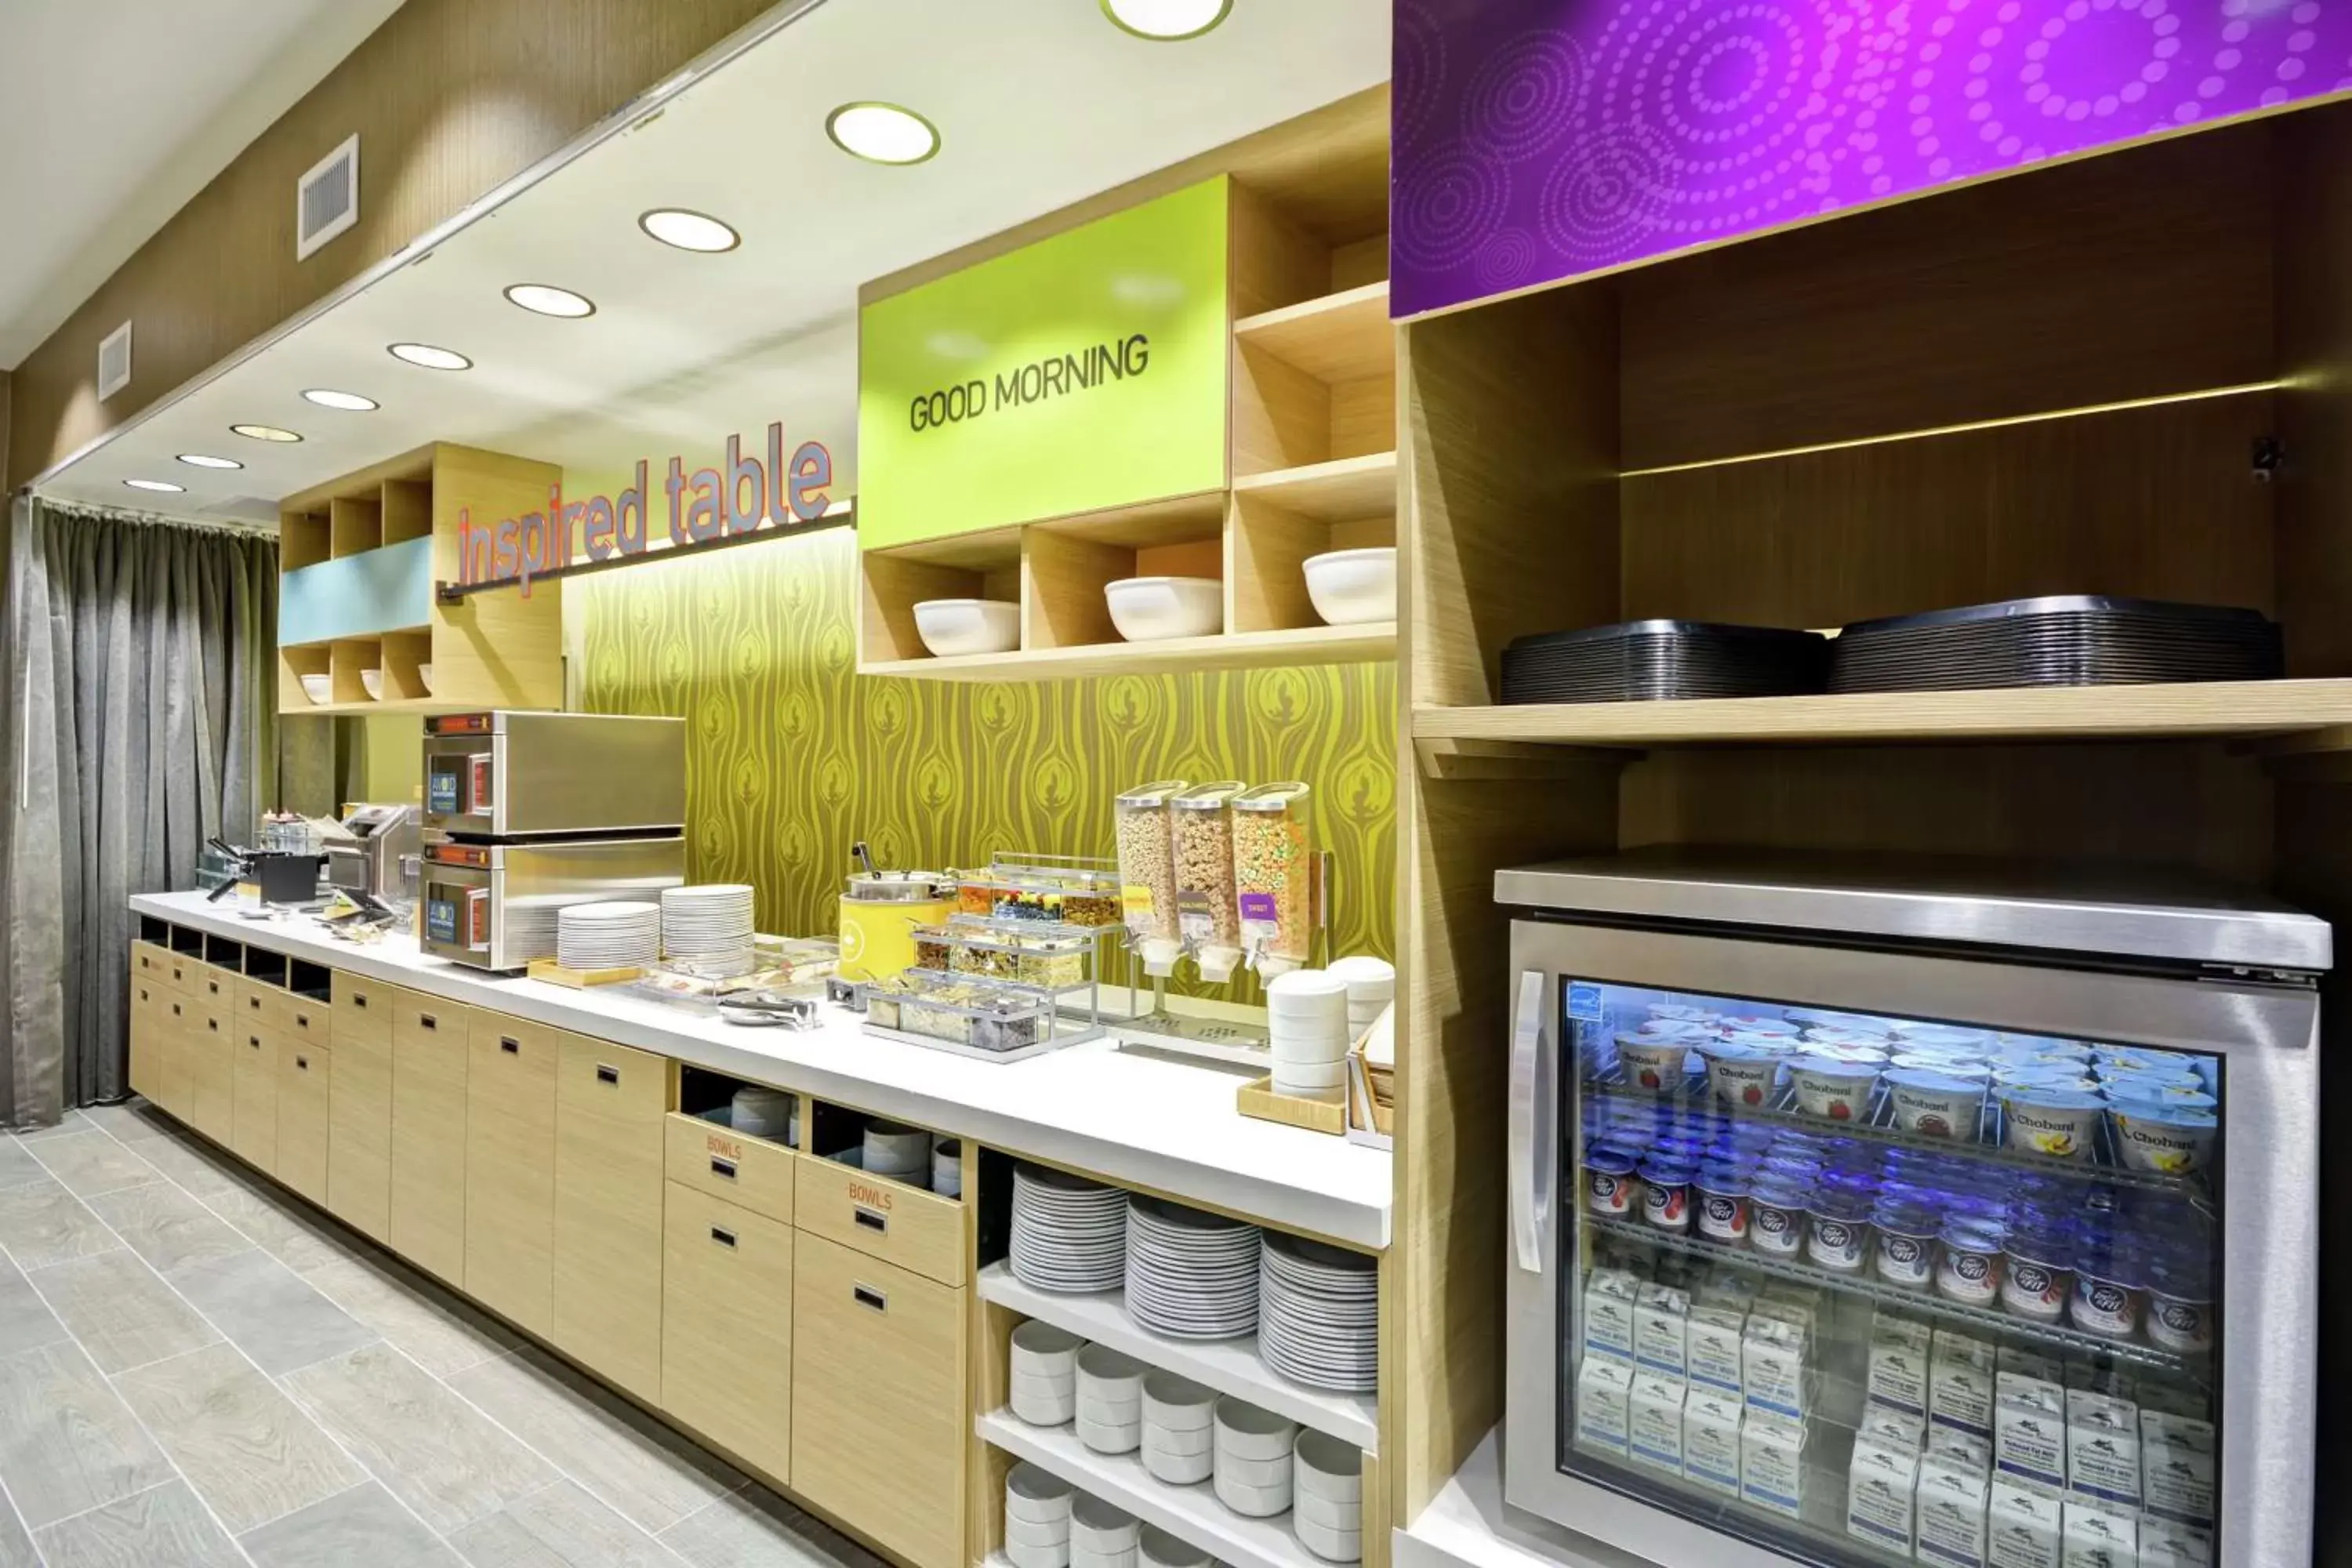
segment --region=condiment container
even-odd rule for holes
[[[841,956],[838,975],[852,982],[892,979],[917,964],[915,930],[945,922],[955,907],[955,890],[950,879],[928,871],[868,872],[845,879],[839,903]]]
[[[1118,869],[1125,923],[1149,973],[1165,976],[1172,972],[1180,953],[1170,802],[1189,786],[1182,781],[1160,781],[1121,794],[1115,801]]]
[[[1243,956],[1231,802],[1247,787],[1242,781],[1221,781],[1187,789],[1171,800],[1174,883],[1179,934],[1193,952],[1203,980],[1220,984],[1229,979]]]
[[[1309,958],[1313,921],[1314,852],[1309,819],[1310,788],[1306,783],[1294,782],[1258,786],[1232,800],[1237,912],[1243,945],[1262,974],[1272,976],[1304,963]]]

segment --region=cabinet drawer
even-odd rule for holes
[[[279,1007],[278,1029],[288,1039],[325,1049],[331,1045],[332,1005],[331,1001],[289,992],[285,994]]]
[[[551,1338],[559,1348],[641,1400],[656,1405],[660,1398],[664,1125],[668,1105],[669,1063],[663,1058],[566,1033],[557,1038],[555,1221]]]
[[[161,1092],[153,1096],[159,1104],[184,1121],[190,1121],[194,1091],[193,1072],[195,1046],[191,1035],[203,1029],[192,1003],[181,991],[168,987],[160,993],[157,1039],[159,1047]]]
[[[394,1013],[389,1234],[394,1251],[445,1280],[461,1282],[464,1273],[467,1104],[467,1058],[471,1009],[404,990],[396,994]]]
[[[369,1005],[380,1011],[347,1030],[340,1002],[343,975],[337,973],[339,1003],[334,1020],[330,1107],[328,1208],[355,1228],[379,1241],[388,1241],[393,1066],[388,995],[374,987]]]
[[[172,1016],[163,998],[166,993],[163,983],[134,968],[131,984],[128,1076],[131,1089],[160,1105],[163,1088],[165,1046],[163,1033]]]
[[[803,1231],[797,1237],[794,1258],[793,1489],[920,1568],[961,1568],[965,1415],[964,1293]]]
[[[248,979],[238,982],[235,1010],[237,1027],[244,1029],[258,1028],[276,1031],[284,1029],[286,1006],[291,997],[283,988]]]
[[[960,1203],[829,1160],[811,1157],[800,1161],[794,1210],[798,1227],[953,1287],[965,1283],[964,1206]]]
[[[548,1336],[551,1306],[557,1057],[560,1032],[494,1013],[477,1012],[468,1037],[465,1288],[467,1293],[532,1333]]]
[[[797,1155],[784,1145],[760,1139],[739,1136],[728,1128],[683,1113],[671,1113],[667,1120],[666,1170],[669,1180],[787,1225],[793,1223]]]
[[[394,1016],[402,997],[408,994],[400,988],[367,980],[340,970],[333,973],[331,990],[334,1036],[338,1041],[347,1037],[370,1040],[389,1047],[392,1038]]]
[[[789,1482],[794,1232],[789,1226],[673,1182],[665,1202],[663,1409],[705,1437],[783,1482]]]
[[[281,1034],[278,1057],[277,1177],[290,1188],[323,1206],[329,1200],[329,1150],[332,1056],[324,1047]]]
[[[242,1016],[232,1016],[232,1089],[231,1146],[241,1158],[265,1173],[275,1173],[278,1136],[277,1092],[280,1036]]]
[[[184,1117],[195,1129],[220,1144],[230,1144],[233,1135],[233,1017],[229,1005],[211,1005],[193,996],[187,1000],[184,1038],[189,1093]]]
[[[185,988],[192,998],[204,1005],[220,1008],[225,1014],[235,1009],[238,991],[245,983],[237,973],[215,965],[186,960],[184,964],[186,978]]]
[[[177,992],[182,984],[177,973],[174,957],[168,949],[159,944],[138,941],[131,944],[131,973],[134,980],[148,982],[158,987],[166,987]]]

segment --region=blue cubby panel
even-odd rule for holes
[[[432,539],[428,536],[298,569],[281,578],[278,641],[281,647],[375,635],[387,631],[421,626],[430,620],[433,600]]]

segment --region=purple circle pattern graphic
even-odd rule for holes
[[[2352,88],[2352,0],[1396,0],[1393,191],[1394,310],[1410,315],[2046,158]]]

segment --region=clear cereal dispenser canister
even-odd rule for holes
[[[1139,953],[1147,973],[1157,977],[1171,974],[1181,954],[1170,802],[1187,788],[1185,781],[1161,781],[1136,788],[1116,797],[1116,832],[1122,906],[1130,946]]]
[[[1203,980],[1213,983],[1228,982],[1243,957],[1234,867],[1232,801],[1247,787],[1238,780],[1192,786],[1171,801],[1178,927],[1183,947],[1192,952]]]
[[[1253,967],[1267,979],[1300,967],[1309,960],[1313,921],[1314,851],[1309,816],[1310,787],[1300,781],[1258,786],[1241,795],[1233,801],[1233,827],[1237,916],[1243,947]]]

